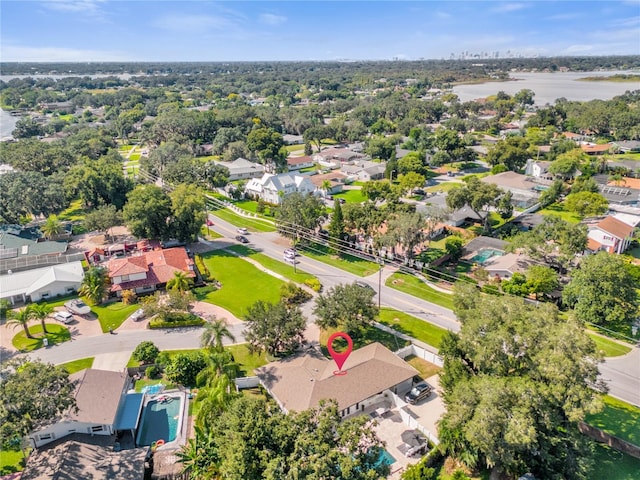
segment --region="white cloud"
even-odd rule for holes
[[[591,52],[594,48],[593,45],[587,44],[574,44],[576,45],[571,45],[568,47],[564,49],[563,54],[570,54],[568,55],[583,53]]]
[[[100,4],[104,4],[105,0],[49,0],[42,3],[42,6],[50,10],[54,10],[62,12],[87,15],[90,16],[98,16],[103,14]]]
[[[268,13],[260,14],[259,18],[260,22],[271,26],[275,26],[283,24],[287,21],[287,17]]]
[[[437,11],[436,13],[435,11],[435,17],[442,19],[447,19],[452,17],[452,15],[446,12],[441,11]]]
[[[528,7],[528,5],[524,3],[503,3],[492,9],[493,12],[503,13],[507,12],[511,12],[521,10]]]
[[[176,32],[197,33],[203,33],[209,30],[218,30],[233,26],[234,22],[229,18],[222,16],[187,14],[175,13],[173,14],[167,14],[152,21],[152,25],[159,28]]]
[[[640,14],[639,16],[635,16],[616,19],[609,22],[609,26],[616,27],[640,27]]]
[[[577,12],[573,13],[567,13],[557,14],[546,17],[547,20],[556,21],[563,21],[574,20],[580,18],[584,16],[584,14]]]
[[[134,60],[124,52],[114,51],[90,50],[77,49],[60,47],[30,47],[4,44],[0,49],[1,55],[3,61],[14,62],[81,62],[90,61],[94,62],[107,61],[130,61]]]

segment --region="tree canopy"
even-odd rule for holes
[[[279,355],[292,352],[303,341],[303,334],[306,327],[306,321],[300,309],[296,306],[292,306],[279,302],[274,304],[262,301],[258,301],[249,307],[245,318],[247,322],[245,337],[252,351],[258,351],[263,350],[270,355]]]
[[[281,204],[276,213],[276,222],[279,233],[288,238],[299,240],[301,235],[305,230],[309,231],[314,230],[321,224],[321,219],[325,212],[325,207],[321,200],[314,196],[310,195],[305,195],[295,192],[283,198]]]
[[[456,210],[466,206],[470,208],[482,219],[485,230],[489,230],[489,225],[488,221],[489,213],[489,207],[496,206],[504,191],[494,184],[481,182],[479,178],[472,176],[466,184],[452,188],[447,194],[446,201],[448,207]]]
[[[530,306],[520,299],[481,295],[473,285],[456,285],[455,311],[462,324],[459,334],[447,333],[440,344],[440,354],[445,359],[441,382],[447,409],[439,423],[439,436],[443,450],[471,466],[485,466],[517,477],[529,471],[539,478],[587,479],[591,465],[590,441],[579,432],[578,423],[585,415],[602,408],[597,390],[605,388],[598,380],[598,355],[595,345],[585,332],[582,323],[574,319],[561,320],[555,307],[549,304]]]
[[[357,335],[362,328],[370,324],[379,312],[373,301],[375,290],[354,283],[352,284],[340,284],[333,287],[325,293],[318,296],[316,300],[316,304],[313,311],[317,318],[316,322],[319,327],[326,329],[340,326],[349,334]]]

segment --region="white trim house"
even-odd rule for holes
[[[28,300],[35,302],[69,294],[78,290],[84,278],[84,272],[80,261],[65,263],[41,268],[0,275],[0,299],[6,299],[13,305],[17,303],[23,303]]]
[[[315,191],[316,187],[307,176],[296,175],[289,173],[275,174],[264,174],[262,178],[250,180],[245,187],[245,192],[258,197],[271,204],[279,204],[282,198],[292,193],[297,192],[303,194],[311,194]]]

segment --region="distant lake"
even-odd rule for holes
[[[626,91],[640,89],[640,82],[576,81],[580,78],[598,76],[609,76],[619,73],[638,74],[638,71],[600,71],[593,72],[519,73],[510,73],[512,80],[508,81],[456,86],[452,90],[463,102],[494,95],[501,91],[513,95],[523,89],[529,89],[535,92],[534,100],[537,106],[555,103],[556,99],[563,97],[572,101],[587,101],[595,99],[606,100],[625,93]]]

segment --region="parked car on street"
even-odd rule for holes
[[[239,235],[235,237],[236,240],[244,244],[249,243],[249,241],[245,236]]]
[[[420,401],[426,398],[430,395],[432,390],[431,386],[424,382],[420,382],[414,386],[410,392],[405,396],[405,401],[410,404],[415,404]]]
[[[59,311],[54,313],[53,318],[58,321],[63,322],[61,323],[67,324],[71,323],[74,319],[73,315],[71,313],[64,311]]]
[[[373,289],[373,287],[372,287],[368,284],[367,283],[362,281],[356,280],[355,282],[354,280],[354,284],[364,289],[374,290]]]
[[[90,307],[85,304],[81,299],[74,299],[69,301],[64,304],[65,307],[70,313],[78,315],[86,315],[92,312],[91,311]]]

